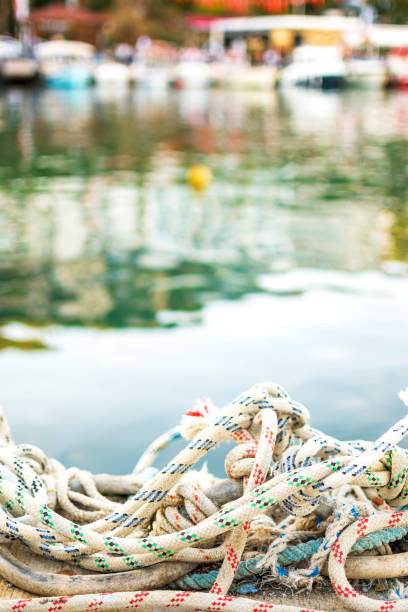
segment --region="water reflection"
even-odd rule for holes
[[[241,93],[213,91],[139,92],[23,90],[6,90],[0,99],[1,153],[0,320],[16,319],[37,324],[52,323],[148,327],[199,321],[202,305],[220,298],[236,299],[250,292],[267,291],[257,280],[258,275],[301,267],[356,271],[381,268],[383,261],[408,259],[407,204],[408,173],[406,163],[408,124],[405,94],[388,96],[380,92],[332,94],[310,91]],[[186,167],[198,159],[210,165],[216,178],[208,191],[200,196],[194,195],[184,181]]]
[[[257,380],[276,379],[312,410],[313,424],[336,436],[373,438],[402,413],[395,393],[407,383],[406,314],[408,307],[408,236],[407,95],[357,92],[324,95],[318,92],[127,91],[67,91],[7,89],[0,93],[0,327],[2,397],[18,441],[31,441],[66,462],[95,470],[129,471],[147,440],[171,426],[198,396],[211,394],[219,405]],[[210,166],[215,179],[206,193],[195,195],[184,181],[187,168],[196,161]]]

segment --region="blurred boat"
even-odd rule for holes
[[[94,70],[94,79],[97,86],[103,87],[128,88],[131,78],[131,71],[128,65],[114,61],[103,61],[97,65]]]
[[[211,83],[211,71],[207,63],[200,61],[181,60],[175,67],[172,76],[173,85],[180,88],[203,88],[208,87]]]
[[[39,44],[36,49],[36,55],[39,61],[40,69],[40,76],[49,86],[63,88],[76,88],[88,86],[93,81],[93,72],[91,60],[95,53],[95,49],[92,45],[82,42],[60,40],[56,40]]]
[[[347,71],[346,66],[337,48],[333,47],[323,46],[303,45],[294,50],[292,63],[280,70],[279,85],[283,87],[299,86],[323,89],[334,89],[343,86],[347,81]]]
[[[206,55],[203,50],[195,47],[191,47],[183,50],[180,55],[173,71],[172,80],[173,85],[179,88],[194,88],[198,89],[208,87],[211,83],[211,71],[209,65],[206,61]]]
[[[383,59],[379,57],[358,57],[349,59],[346,64],[347,68],[347,76],[348,82],[351,86],[368,89],[379,89],[384,87],[386,83],[387,72],[386,65]]]
[[[27,82],[35,79],[38,75],[38,65],[36,60],[32,58],[24,56],[24,49],[21,42],[9,36],[0,36],[0,74],[1,78],[5,83],[10,82]]]
[[[243,64],[232,66],[227,67],[220,81],[220,85],[237,90],[270,90],[275,87],[277,78],[277,69],[273,66],[264,65],[262,66],[251,66]]]
[[[404,48],[391,49],[387,62],[387,67],[388,71],[387,84],[388,87],[403,88],[408,88],[408,48]]]
[[[166,89],[172,81],[172,72],[170,67],[165,65],[147,65],[139,63],[135,63],[130,66],[131,79],[138,87],[149,89]]]
[[[20,57],[22,58],[10,59],[5,60],[1,64],[1,74],[2,80],[6,83],[24,83],[36,80],[39,74],[38,67],[38,62],[33,58]]]
[[[14,38],[8,35],[0,35],[0,62],[9,59],[17,59],[23,55],[23,46],[21,42]]]
[[[136,61],[130,65],[131,76],[131,80],[138,86],[145,89],[157,91],[163,91],[170,85],[173,79],[173,68],[178,58],[178,50],[174,45],[165,41],[149,39],[148,44],[144,47],[143,52],[139,49]]]

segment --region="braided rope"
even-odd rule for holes
[[[408,527],[394,527],[369,533],[355,542],[351,548],[351,552],[362,552],[380,547],[383,544],[388,544],[399,540],[408,534]],[[291,564],[295,564],[312,557],[319,549],[323,542],[323,538],[319,538],[293,546],[289,546],[284,550],[278,554],[278,565],[283,567]],[[210,572],[204,573],[195,573],[184,576],[168,584],[168,588],[181,589],[204,590],[212,587],[217,578],[218,570],[211,570]],[[235,576],[235,580],[240,580],[253,577],[264,572],[264,568],[260,564],[265,556],[261,554],[246,561],[241,561],[237,569]]]
[[[355,592],[348,584],[344,569],[345,559],[354,543],[369,533],[385,530],[408,527],[408,513],[393,510],[406,504],[408,497],[408,453],[396,446],[408,432],[408,416],[397,423],[375,442],[340,442],[310,427],[308,411],[276,384],[262,383],[253,387],[219,411],[207,400],[185,415],[181,428],[182,435],[191,441],[170,463],[146,481],[146,471],[161,448],[180,434],[177,428],[153,443],[139,461],[133,474],[118,481],[118,491],[133,490],[135,494],[121,502],[102,492],[110,488],[104,479],[74,468],[67,469],[32,445],[14,445],[4,415],[0,419],[0,541],[20,540],[36,555],[67,562],[83,569],[101,573],[123,572],[155,566],[165,561],[206,564],[222,560],[221,568],[208,594],[185,591],[146,591],[64,596],[53,598],[0,601],[0,612],[14,610],[60,610],[76,612],[87,609],[156,609],[162,606],[185,609],[253,611],[297,609],[230,597],[227,593],[237,572],[243,555],[251,552],[261,529],[268,528],[267,553],[246,562],[271,571],[273,575],[282,578],[289,573],[278,565],[292,555],[289,543],[309,533],[296,527],[296,521],[316,514],[324,494],[334,502],[334,512],[319,523],[323,538],[317,538],[309,550],[303,542],[296,547],[312,554],[309,570],[290,571],[290,579],[313,581],[319,574],[329,554],[329,571],[334,590],[347,606],[360,610],[408,610],[408,602],[375,602]],[[216,479],[188,471],[221,441],[231,439],[238,444],[226,457],[226,473],[233,480],[243,479],[243,495],[220,507],[202,491],[203,480],[215,484]],[[388,536],[377,535],[378,541],[383,545]]]

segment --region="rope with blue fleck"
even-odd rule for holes
[[[361,539],[355,542],[351,549],[351,551],[356,553],[374,549],[384,544],[388,544],[402,539],[408,534],[408,527],[393,527],[368,534]],[[319,549],[323,542],[323,538],[318,538],[313,540],[293,546],[289,546],[278,555],[278,564],[282,567],[298,563],[311,558]],[[210,572],[202,573],[195,573],[184,576],[168,584],[168,588],[191,590],[204,590],[212,587],[217,578],[218,570],[211,570]],[[237,569],[234,579],[239,580],[250,578],[254,578],[265,571],[260,564],[264,558],[262,554],[245,561],[241,561]]]
[[[309,426],[309,413],[278,385],[261,382],[218,411],[208,400],[186,414],[182,422],[181,432],[190,442],[168,465],[150,477],[146,475],[155,456],[168,441],[179,434],[176,429],[151,446],[139,462],[135,473],[119,482],[122,491],[138,482],[139,491],[124,501],[107,494],[109,483],[77,468],[66,469],[35,446],[14,444],[4,417],[0,415],[0,541],[20,540],[36,555],[66,562],[83,570],[102,573],[124,572],[156,566],[164,562],[212,563],[223,561],[209,593],[186,591],[133,591],[0,601],[0,612],[15,610],[38,611],[47,609],[77,612],[81,610],[174,607],[184,609],[253,611],[298,609],[290,606],[263,603],[227,595],[236,574],[246,564],[269,574],[272,580],[303,586],[317,581],[327,561],[333,589],[348,607],[358,610],[408,610],[408,600],[374,601],[358,593],[350,586],[345,573],[345,560],[353,546],[368,535],[383,530],[403,534],[408,526],[408,513],[400,509],[408,500],[408,452],[396,446],[408,433],[408,416],[397,423],[375,442],[341,442],[323,434]],[[225,468],[229,480],[243,482],[242,496],[219,507],[203,490],[203,482],[214,485],[217,481],[210,475],[190,471],[193,466],[223,440],[232,440],[238,444],[226,455]],[[303,547],[311,554],[309,568],[282,567]],[[328,499],[332,506],[331,511],[321,513]],[[315,537],[309,549],[302,539]],[[384,545],[388,537],[380,536],[379,543]],[[262,556],[258,553],[266,543],[266,550]]]

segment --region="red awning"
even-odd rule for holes
[[[55,21],[88,24],[100,24],[106,19],[105,15],[77,7],[67,7],[63,4],[53,4],[42,8],[31,11],[29,15],[28,20],[34,23],[48,21],[57,22]]]
[[[220,16],[195,15],[194,15],[186,17],[186,21],[191,28],[195,30],[202,31],[209,31],[210,27],[212,23],[220,18]]]

